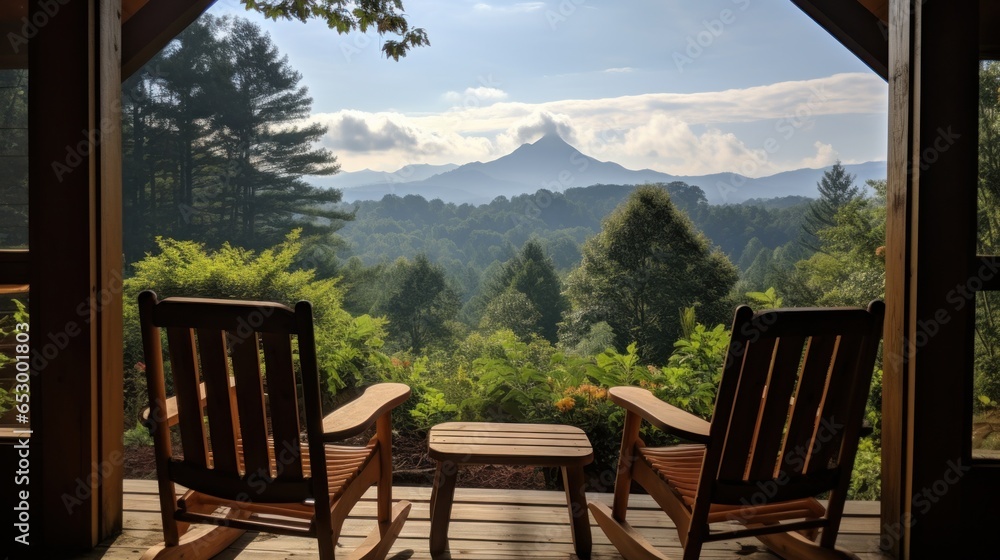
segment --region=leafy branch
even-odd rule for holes
[[[242,0],[248,10],[255,10],[272,20],[280,19],[304,21],[313,18],[325,21],[330,28],[342,34],[357,30],[364,33],[373,28],[381,37],[389,33],[400,38],[387,40],[382,44],[382,51],[389,58],[398,61],[400,57],[404,57],[411,48],[430,44],[424,28],[412,28],[402,12],[403,5],[401,0],[359,0],[353,2],[346,0]]]

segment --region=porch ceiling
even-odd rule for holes
[[[888,24],[889,4],[889,0],[858,0],[861,4],[880,20],[884,23]]]
[[[122,0],[122,76],[126,78],[137,70],[211,5],[216,0]],[[28,68],[27,41],[34,35],[36,26],[44,24],[40,15],[35,23],[28,19],[29,0],[1,0],[0,5],[0,36],[8,40],[0,40],[0,68]],[[53,0],[52,5],[57,7],[61,4]],[[55,14],[47,14],[46,18],[55,16]]]
[[[881,77],[886,80],[888,76],[888,0],[790,0]]]

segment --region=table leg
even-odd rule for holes
[[[440,461],[436,467],[435,476],[432,492],[430,506],[431,527],[430,532],[430,551],[432,555],[438,555],[444,553],[448,548],[448,530],[457,477],[457,465],[449,461]]]
[[[570,518],[574,546],[577,556],[581,559],[589,559],[591,555],[592,541],[588,511],[585,493],[585,483],[582,466],[575,466],[571,467],[563,467],[562,472]]]

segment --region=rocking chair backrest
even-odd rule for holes
[[[766,501],[781,501],[816,496],[828,490],[846,490],[857,445],[883,323],[884,303],[874,300],[867,309],[783,309],[754,313],[744,305],[735,314],[731,339],[714,410],[700,488],[712,490],[705,501],[737,505],[747,503],[766,488]]]
[[[146,291],[139,296],[140,318],[150,395],[149,419],[152,423],[159,471],[168,473],[169,479],[190,489],[224,499],[266,503],[317,500],[317,506],[327,501],[326,476],[304,477],[310,462],[312,472],[325,473],[320,388],[315,354],[311,304],[299,301],[294,310],[274,303],[184,298],[169,298],[158,302],[154,292]],[[165,329],[175,395],[182,456],[173,457],[168,419],[160,330]],[[299,394],[293,358],[292,335],[297,337],[303,393]],[[301,438],[303,423],[308,435],[308,459],[304,465]],[[304,416],[300,410],[300,396],[305,407]]]

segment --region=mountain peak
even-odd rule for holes
[[[498,161],[503,160],[512,156],[519,157],[531,157],[535,158],[552,157],[557,157],[562,158],[563,154],[574,153],[579,151],[567,142],[557,133],[553,132],[549,132],[533,142],[527,142],[521,145],[511,153],[506,156],[501,157]]]
[[[570,146],[558,133],[552,132],[544,134],[544,135],[530,145],[538,147],[555,146]]]
[[[499,165],[516,162],[515,166],[533,165],[557,162],[559,166],[564,164],[565,159],[579,153],[576,148],[569,144],[557,133],[549,132],[533,142],[522,144],[512,152],[495,160],[489,164]],[[582,155],[576,157],[587,157]]]

